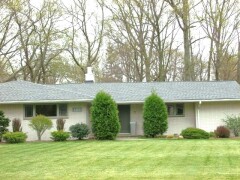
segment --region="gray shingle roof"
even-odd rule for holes
[[[212,100],[223,100],[227,99],[234,100],[240,100],[240,87],[237,82],[233,81],[204,82],[163,82],[141,83],[92,83],[72,84],[50,85],[44,85],[23,81],[14,81],[0,84],[0,103],[15,102],[33,102],[56,101],[91,101],[100,90],[110,93],[115,100],[119,103],[130,102],[143,102],[146,97],[150,94],[152,90],[156,91],[166,102],[182,101],[183,102],[187,101]]]
[[[83,95],[79,92],[79,93],[74,92],[70,92],[66,90],[58,89],[53,86],[37,84],[25,81],[10,81],[12,82],[1,83],[0,86],[0,103],[5,102],[14,102],[14,101],[18,102],[39,101],[46,101],[53,100],[57,101],[73,99],[88,99],[91,97]]]

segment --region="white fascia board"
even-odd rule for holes
[[[76,99],[74,100],[46,100],[30,101],[6,101],[0,102],[0,104],[30,104],[45,103],[64,103],[79,102],[90,102],[93,100],[89,99]]]
[[[187,103],[190,102],[188,103],[193,102],[199,102],[199,100],[187,100],[189,101],[185,100],[177,100],[173,101],[163,101],[166,103]],[[145,102],[143,101],[116,101],[117,104],[142,104]]]
[[[240,99],[212,99],[210,100],[199,100],[196,102],[228,102],[233,101],[231,102],[236,102],[240,101]]]
[[[88,102],[86,103],[92,102],[93,99],[76,99],[72,100],[47,100],[29,101],[4,101],[0,102],[0,104],[24,104],[47,103],[60,103],[83,102]],[[240,99],[212,99],[208,100],[164,100],[165,103],[197,103],[202,102],[200,103],[207,102],[230,102],[228,101],[236,102],[240,101]],[[116,101],[117,104],[142,104],[145,102],[143,101]]]
[[[195,103],[210,102],[222,102],[237,101],[235,102],[240,101],[240,99],[217,99],[203,100],[199,99],[201,100],[164,100],[165,103]],[[120,104],[141,104],[145,102],[143,101],[118,101],[115,103]]]

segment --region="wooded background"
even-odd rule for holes
[[[0,0],[0,82],[20,79],[38,83],[49,84],[69,82],[84,82],[84,75],[88,66],[93,66],[96,82],[117,82],[188,81],[236,80],[240,83],[240,9],[239,0],[107,0],[61,0],[43,0],[39,3],[28,0]]]

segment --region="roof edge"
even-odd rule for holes
[[[92,102],[93,99],[77,99],[73,100],[49,100],[31,101],[4,101],[0,102],[0,106],[2,104],[30,104],[37,103],[35,104],[42,103],[74,103],[78,102],[82,103],[85,102],[87,103]],[[206,102],[229,102],[236,101],[236,102],[240,101],[240,99],[212,99],[208,100],[164,100],[165,103],[189,103]],[[116,101],[117,104],[140,104],[144,103],[144,101]]]

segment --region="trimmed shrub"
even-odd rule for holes
[[[13,132],[21,132],[22,131],[21,124],[21,120],[16,118],[12,120],[12,126]]]
[[[65,120],[61,118],[60,118],[56,120],[57,130],[60,131],[64,131],[64,127],[66,120]]]
[[[237,137],[239,136],[240,130],[240,116],[232,115],[230,116],[228,116],[224,119],[223,120],[226,124],[227,127],[231,130],[232,130],[233,134]]]
[[[69,132],[65,132],[61,130],[59,131],[55,131],[51,132],[52,137],[50,138],[53,139],[55,141],[66,141],[70,136]]]
[[[216,137],[221,138],[229,138],[230,136],[230,131],[227,127],[223,126],[218,126],[214,132],[216,135]]]
[[[88,127],[87,125],[82,123],[80,125],[79,123],[71,126],[70,125],[69,131],[70,129],[72,137],[77,138],[80,140],[86,137],[87,137],[90,132]]]
[[[152,94],[148,97],[145,99],[143,111],[144,124],[144,135],[148,137],[154,137],[159,134],[161,135],[166,131],[168,127],[168,123],[167,118],[168,117],[167,110],[166,106],[163,100],[154,92],[152,92]]]
[[[183,130],[182,129],[181,135],[186,139],[209,139],[209,135],[210,137],[209,133],[201,129],[197,128],[187,128]]]
[[[93,101],[92,104],[91,111],[92,131],[96,138],[100,140],[111,140],[115,139],[120,130],[120,125],[117,106],[115,102],[110,95],[102,91],[100,91],[96,96]]]
[[[2,139],[2,135],[8,131],[7,127],[9,126],[10,119],[9,121],[9,119],[5,117],[4,112],[0,110],[0,143]]]
[[[37,132],[37,136],[39,141],[41,141],[41,137],[43,134],[47,129],[51,129],[52,127],[52,121],[50,119],[43,115],[37,115],[36,117],[32,118],[32,120],[30,122],[29,126],[34,130]]]
[[[3,135],[3,139],[8,143],[21,143],[26,141],[27,137],[27,135],[25,133],[21,132],[8,132]]]

